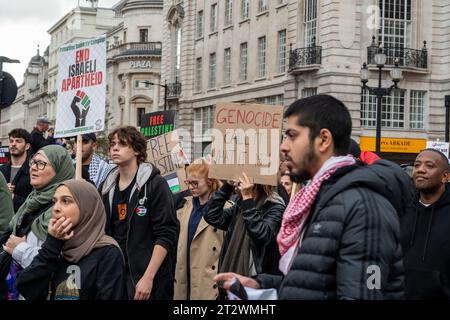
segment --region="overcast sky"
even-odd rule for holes
[[[40,52],[41,56],[50,42],[50,37],[47,31],[52,26],[67,13],[78,5],[78,1],[82,6],[90,6],[85,0],[15,0],[11,1],[5,0],[0,0],[0,56],[5,56],[9,58],[20,60],[21,64],[11,64],[7,63],[3,64],[3,70],[13,75],[18,85],[22,83],[23,79],[23,75],[30,60],[36,54],[38,44],[40,47]],[[110,7],[119,2],[119,0],[99,0],[99,7]]]

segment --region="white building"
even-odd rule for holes
[[[368,150],[374,144],[376,113],[376,99],[361,90],[360,71],[364,61],[369,64],[370,86],[378,86],[378,71],[373,61],[374,52],[381,43],[388,57],[382,76],[382,86],[389,87],[392,83],[389,74],[397,57],[403,72],[403,80],[398,83],[400,90],[395,91],[383,101],[382,136],[390,139],[385,140],[387,157],[398,160],[410,160],[428,139],[444,138],[444,96],[450,93],[450,2],[443,0],[422,1],[416,0],[350,0],[342,1],[320,0],[200,0],[194,1],[166,0],[164,4],[165,30],[163,45],[163,80],[178,89],[171,97],[171,108],[177,109],[179,125],[191,130],[194,135],[194,156],[198,157],[211,140],[202,133],[211,126],[214,106],[218,101],[242,101],[254,99],[263,103],[288,105],[299,98],[315,94],[331,94],[342,100],[350,109],[353,120],[353,135]],[[194,129],[194,119],[199,121]]]

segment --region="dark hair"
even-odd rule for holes
[[[134,151],[138,153],[137,160],[139,164],[145,162],[147,158],[147,142],[145,138],[135,127],[129,126],[123,126],[117,128],[108,135],[109,144],[117,133],[118,140],[123,144],[131,147]]]
[[[354,156],[354,157],[359,159],[361,155],[361,151],[359,146],[357,142],[353,139],[351,139],[350,144],[349,150],[348,153]]]
[[[346,106],[340,100],[328,95],[317,95],[311,97],[300,99],[291,104],[284,113],[284,117],[298,116],[297,125],[307,127],[310,129],[309,137],[311,141],[318,136],[321,129],[328,129],[332,135],[334,143],[334,150],[336,155],[347,155],[350,144],[350,137],[352,129],[352,123],[350,114]]]
[[[11,137],[16,138],[20,138],[24,139],[26,143],[31,143],[31,137],[30,133],[26,130],[21,128],[15,128],[17,129],[13,129],[8,135],[10,139]]]

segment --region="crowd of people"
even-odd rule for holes
[[[220,181],[209,177],[210,161],[204,158],[195,160],[186,168],[188,190],[174,195],[156,167],[147,161],[147,140],[134,126],[119,126],[108,135],[110,164],[96,154],[97,139],[94,133],[82,135],[83,180],[75,180],[74,158],[60,142],[44,132],[49,131],[49,120],[40,117],[32,134],[21,128],[9,132],[10,162],[0,168],[0,300],[40,299],[61,300],[172,300],[224,300],[237,282],[252,289],[275,289],[279,300],[292,299],[450,299],[450,252],[446,252],[450,219],[446,217],[450,209],[449,164],[447,157],[437,150],[425,149],[416,157],[411,178],[396,164],[364,151],[351,139],[352,125],[349,111],[342,102],[327,94],[296,100],[284,113],[287,124],[280,150],[282,160],[278,187],[253,183],[253,178],[244,172],[235,180]]]

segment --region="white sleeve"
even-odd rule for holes
[[[13,251],[12,256],[15,261],[20,264],[22,268],[28,267],[32,262],[34,258],[38,253],[42,245],[43,241],[39,240],[31,231],[27,236],[27,241],[23,242],[16,246],[16,247]]]

